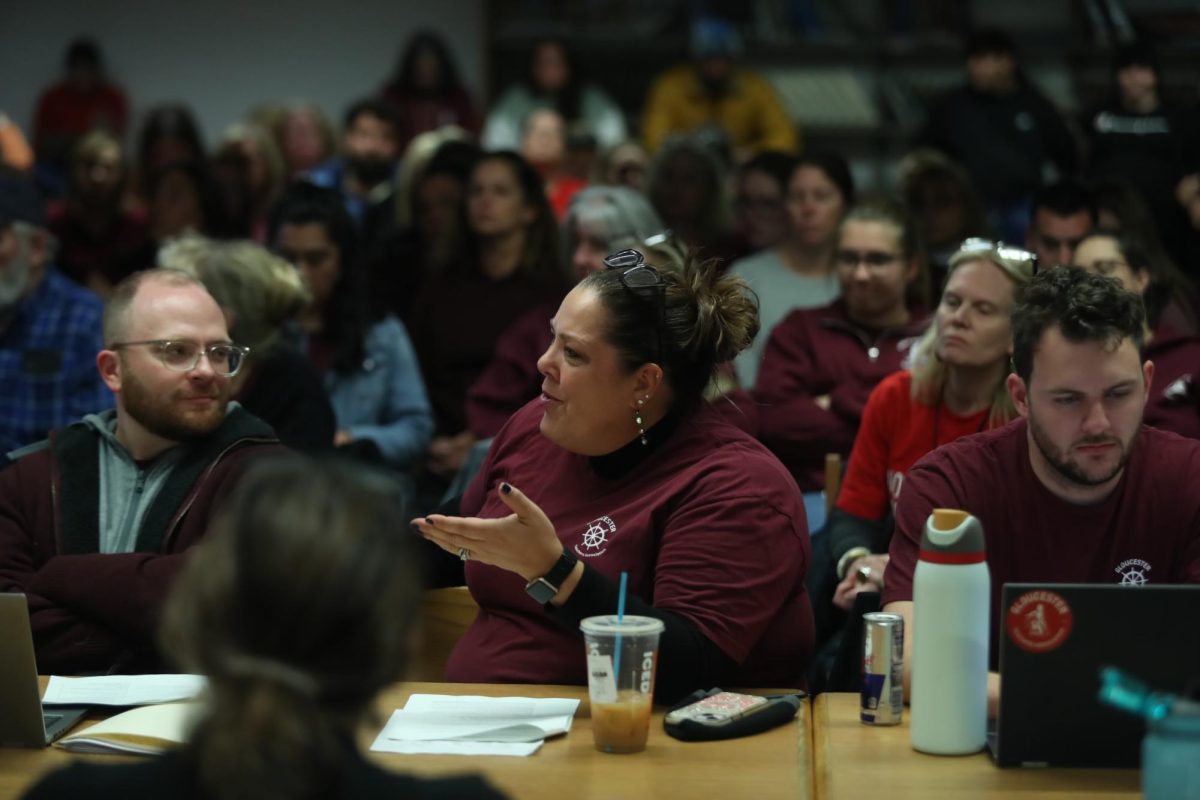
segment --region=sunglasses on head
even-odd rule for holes
[[[609,255],[603,259],[606,270],[618,270],[620,281],[627,291],[641,302],[653,304],[657,314],[655,330],[657,343],[657,357],[660,362],[664,353],[663,342],[663,331],[665,327],[665,282],[657,269],[645,263],[643,255],[639,250],[627,249]],[[647,297],[647,291],[655,292],[654,298]]]

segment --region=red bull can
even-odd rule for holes
[[[901,722],[903,707],[903,617],[897,614],[875,612],[863,614],[864,632],[862,680],[860,718],[863,723],[874,725],[895,725]]]

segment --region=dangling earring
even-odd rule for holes
[[[640,399],[636,402],[638,407],[635,411],[635,423],[638,428],[640,440],[643,446],[648,446],[648,442],[646,438],[646,433],[643,426],[644,425],[641,413],[641,407],[644,403],[644,400]]]

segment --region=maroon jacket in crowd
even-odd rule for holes
[[[158,665],[153,643],[161,605],[184,560],[184,552],[204,536],[211,517],[249,459],[279,446],[269,425],[236,407],[217,431],[196,442],[174,468],[145,515],[134,553],[99,554],[99,434],[80,422],[53,433],[45,447],[22,458],[0,473],[0,591],[27,594],[39,672],[66,674],[86,672],[141,671]]]
[[[928,318],[913,312],[911,323],[901,328],[878,331],[866,329],[851,321],[841,300],[823,308],[794,311],[773,329],[765,349],[754,393],[758,406],[759,437],[791,471],[802,491],[817,491],[824,487],[824,460],[827,453],[849,454],[870,392],[886,376],[900,369],[906,354],[928,325]],[[828,408],[817,401],[827,396]]]
[[[1144,422],[1148,425],[1195,439],[1200,439],[1200,335],[1182,333],[1167,324],[1161,324],[1144,349],[1143,357],[1156,365],[1149,397],[1144,414]]]

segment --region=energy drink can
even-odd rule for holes
[[[895,725],[901,722],[903,707],[903,617],[897,614],[885,613],[867,613],[863,615],[864,629],[863,662],[860,717],[863,723],[875,725]]]

